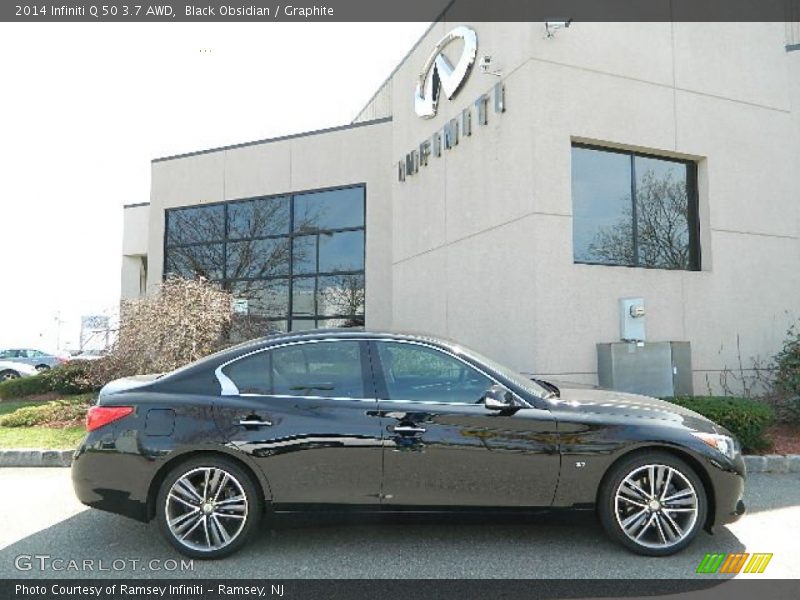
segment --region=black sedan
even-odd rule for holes
[[[167,374],[118,380],[107,385],[88,414],[88,435],[76,452],[72,470],[75,492],[84,504],[146,521],[155,518],[168,542],[191,557],[216,558],[236,552],[257,529],[263,516],[279,512],[338,507],[371,511],[514,509],[557,507],[595,509],[608,535],[636,553],[667,556],[688,546],[699,531],[736,520],[743,513],[744,465],[738,443],[729,431],[691,411],[654,398],[590,389],[569,389],[520,375],[453,342],[421,335],[337,330],[271,336],[234,347]]]

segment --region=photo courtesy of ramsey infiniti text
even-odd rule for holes
[[[636,553],[666,556],[687,547],[699,531],[737,520],[742,514],[745,470],[739,444],[730,432],[694,412],[655,398],[593,389],[571,388],[525,377],[451,341],[429,336],[352,330],[324,330],[268,336],[233,347],[167,374],[133,377],[108,383],[87,416],[88,435],[75,453],[72,475],[76,495],[87,505],[146,521],[156,519],[165,538],[178,550],[192,557],[217,558],[237,551],[257,529],[262,518],[277,512],[339,507],[371,511],[515,509],[551,507],[595,509],[608,535]]]

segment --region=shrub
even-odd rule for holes
[[[774,396],[773,400],[778,418],[783,421],[796,423],[800,422],[800,324],[796,323],[789,328],[783,347],[774,358],[772,367],[774,372]]]
[[[76,422],[84,419],[87,411],[92,402],[93,395],[84,395],[74,398],[51,401],[38,405],[22,407],[0,418],[0,426],[11,427],[51,426],[73,426]]]
[[[109,354],[91,366],[94,376],[104,381],[136,374],[167,372],[203,357],[231,343],[227,339],[232,314],[232,295],[217,285],[203,279],[187,280],[172,277],[163,282],[156,294],[135,300],[125,301],[121,307],[120,324],[117,341]]]
[[[745,452],[761,451],[769,448],[772,444],[765,434],[765,428],[772,422],[773,414],[769,406],[754,400],[732,397],[702,396],[670,398],[671,402],[692,410],[708,418],[731,431],[740,441]]]
[[[24,398],[30,396],[44,394],[51,392],[68,395],[80,394],[98,391],[103,383],[98,377],[89,361],[73,361],[50,369],[36,375],[13,379],[0,383],[0,399]]]
[[[6,380],[0,383],[0,399],[6,399],[21,398],[34,395],[44,394],[50,391],[47,379],[41,374]]]
[[[85,361],[77,360],[53,368],[41,374],[41,376],[47,383],[50,391],[68,395],[81,394],[97,391],[102,387],[102,383],[96,379],[91,368],[92,365],[90,361]]]

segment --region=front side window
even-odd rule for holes
[[[688,270],[699,270],[699,253],[695,163],[575,144],[572,149],[573,245],[575,263],[583,263]]]
[[[363,374],[360,342],[355,341],[331,341],[290,345],[250,355],[232,363],[223,369],[224,374],[233,381],[241,393],[270,395],[336,397],[341,398],[366,398]]]
[[[492,380],[464,362],[438,350],[423,345],[389,342],[378,342],[377,346],[389,400],[399,400],[478,404],[486,392],[494,383]]]
[[[357,185],[345,188],[239,200],[213,205],[171,209],[166,212],[165,278],[171,275],[187,278],[202,277],[216,282],[234,294],[235,315],[231,327],[231,337],[246,339],[271,331],[294,331],[319,327],[348,327],[364,325],[365,217],[365,187]]]

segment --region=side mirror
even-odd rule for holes
[[[483,397],[483,403],[488,410],[503,410],[514,407],[513,394],[503,386],[498,384],[496,384],[487,390]]]

